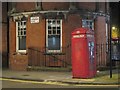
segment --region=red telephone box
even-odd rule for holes
[[[96,58],[95,49],[95,45],[94,32],[92,30],[85,28],[77,28],[79,29],[75,29],[72,33],[72,43],[71,41],[72,45],[72,72],[73,78],[91,78],[95,76],[96,74]]]

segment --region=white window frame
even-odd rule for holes
[[[93,20],[83,19],[82,22],[82,27],[85,27],[83,25],[83,21],[88,21],[89,23],[89,25],[87,25],[87,28],[89,28],[91,25],[92,27],[92,30],[94,30],[94,21]],[[90,22],[92,22],[92,25],[91,24],[90,26]]]
[[[108,52],[108,24],[106,22],[106,52]]]
[[[60,41],[61,39],[60,43],[61,41],[60,46],[60,50],[48,50],[48,48],[46,48],[47,53],[61,53],[62,51],[62,19],[58,19],[56,20],[60,20],[60,28],[61,26],[60,33]],[[55,20],[53,19],[46,19],[46,47],[48,47],[48,20]],[[52,26],[54,26],[53,24]]]
[[[38,2],[34,2],[36,3],[36,7],[37,9],[41,9],[41,3],[43,2],[39,2],[39,0],[36,1]]]
[[[27,22],[25,21],[20,21],[16,22],[16,52],[21,52],[26,53],[26,50],[19,50],[19,44],[18,31],[18,22]],[[26,25],[23,26],[26,28]]]

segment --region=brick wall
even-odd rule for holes
[[[28,17],[27,28],[27,34],[26,32],[27,38],[27,47],[30,48],[28,47],[38,48],[46,46],[45,45],[45,36],[46,38],[45,34],[46,30],[45,32],[46,28],[45,23],[45,19],[40,19],[40,23],[35,24],[37,23],[32,23],[31,25],[30,21],[30,17]]]
[[[97,16],[96,24],[95,28],[96,26],[96,39],[97,43],[104,43],[105,45],[106,41],[106,38],[105,40],[106,36],[106,24],[105,17],[101,16],[99,16],[98,18]]]
[[[42,3],[43,9],[44,10],[68,10],[69,8],[69,3],[67,2],[44,2]]]
[[[8,52],[7,43],[8,45],[7,39],[7,35],[8,35],[7,31],[8,29],[7,24],[8,26],[7,19],[7,4],[8,3],[4,2],[2,4],[2,50],[0,52],[2,52],[2,67],[8,67],[8,57],[7,56]]]
[[[7,25],[6,24],[2,24],[2,67],[7,67],[8,65],[8,60],[7,53],[8,55],[7,44]]]
[[[101,67],[106,65],[108,61],[107,60],[107,56],[106,58],[107,54],[106,51],[107,49],[106,44],[107,40],[106,37],[107,39],[106,34],[106,24],[105,17],[101,16],[99,16],[99,18],[98,16],[95,24],[96,26],[95,25],[96,29],[95,34],[96,39],[95,37],[97,45],[97,46],[96,50],[97,48],[97,64],[100,65],[101,65]]]
[[[88,10],[95,11],[96,7],[95,3],[96,4],[95,2],[80,2],[79,4],[78,2],[78,6],[81,10],[82,8]]]
[[[16,9],[19,13],[20,12],[22,11],[22,12],[35,10],[35,2],[17,2],[16,5]]]
[[[23,71],[27,70],[28,63],[28,59],[27,55],[15,54],[10,54],[10,55],[9,59],[10,57],[9,61],[10,59],[9,64],[9,68],[12,70],[23,70],[21,71],[25,70]]]
[[[42,6],[43,10],[68,10],[70,6],[70,3],[68,2],[42,2]],[[15,6],[17,11],[17,12],[21,12],[22,10],[22,12],[27,11],[32,11],[36,10],[36,2],[16,2]],[[79,10],[80,9],[85,9],[86,10],[95,11],[96,7],[96,2],[77,2],[76,4]],[[105,2],[99,2],[98,6],[99,5],[98,7],[100,12],[101,11],[105,12]]]

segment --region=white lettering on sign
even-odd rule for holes
[[[80,31],[76,31],[77,34],[81,32]]]
[[[84,37],[84,35],[74,35],[73,38],[79,38]]]
[[[30,19],[31,23],[39,23],[39,17],[31,17]]]
[[[87,35],[87,37],[93,37],[93,35]]]

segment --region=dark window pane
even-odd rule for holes
[[[56,34],[56,27],[53,27],[53,34]]]
[[[23,36],[18,38],[19,40],[19,50],[26,50],[26,36]]]
[[[48,30],[48,34],[51,34],[51,30]]]
[[[60,20],[57,20],[57,24],[60,24]]]
[[[57,30],[57,34],[60,34],[60,30]]]
[[[20,22],[18,22],[18,26],[20,26]]]
[[[57,29],[60,29],[60,27],[57,27]]]
[[[92,25],[92,22],[90,22],[90,25]]]
[[[91,29],[92,29],[92,26],[88,27]]]
[[[26,35],[26,31],[24,31],[24,35]]]
[[[26,25],[26,22],[24,22],[24,25]]]
[[[23,35],[23,31],[21,31],[21,35]]]
[[[21,31],[20,32],[19,30],[18,35],[21,35]]]
[[[55,20],[54,21],[53,19],[52,24],[55,24]]]
[[[87,26],[89,23],[89,21],[86,21]]]
[[[48,36],[48,50],[60,50],[60,36],[58,35],[52,35]]]
[[[21,27],[23,25],[22,21],[21,23]]]
[[[53,29],[56,29],[56,27],[53,27]]]
[[[53,34],[56,34],[56,30],[53,30]]]
[[[20,27],[18,25],[18,30],[20,30]]]
[[[26,30],[26,28],[23,29]]]
[[[51,29],[51,26],[48,26],[48,29]]]
[[[48,21],[49,25],[51,22],[49,19]]]

